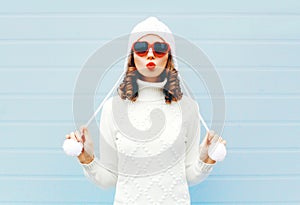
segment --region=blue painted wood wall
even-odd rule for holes
[[[72,100],[75,81],[82,66],[90,55],[104,43],[130,32],[134,25],[149,16],[156,16],[168,25],[173,32],[195,43],[206,53],[214,64],[223,84],[226,98],[226,122],[223,136],[228,142],[228,156],[225,161],[216,165],[213,172],[206,181],[190,189],[193,204],[300,204],[300,57],[300,2],[295,0],[277,1],[266,0],[242,1],[233,0],[225,1],[83,1],[74,0],[50,1],[37,1],[33,0],[21,1],[1,1],[0,12],[0,168],[0,204],[86,204],[112,204],[114,190],[101,190],[87,180],[84,176],[75,158],[65,156],[61,147],[65,135],[74,129],[72,109]],[[209,99],[199,92],[196,97],[200,104]],[[209,119],[212,110],[201,108],[205,118]]]

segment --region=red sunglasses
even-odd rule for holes
[[[151,44],[145,41],[138,41],[132,44],[132,50],[138,55],[142,57],[148,54],[149,49],[152,48],[154,55],[159,58],[164,56],[169,52],[170,48],[169,44],[165,42],[155,42]]]

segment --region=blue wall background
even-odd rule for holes
[[[199,46],[209,57],[216,67],[224,87],[226,98],[226,123],[223,136],[228,142],[228,156],[225,161],[216,165],[213,172],[206,181],[191,189],[192,204],[300,204],[300,111],[299,107],[300,101],[300,2],[295,0],[277,1],[239,1],[235,0],[223,1],[118,1],[80,1],[76,0],[48,1],[21,0],[1,1],[0,14],[0,148],[0,204],[112,204],[114,190],[101,190],[91,183],[84,177],[76,159],[65,156],[61,148],[65,135],[74,129],[72,109],[72,101],[74,84],[82,66],[90,55],[103,44],[131,31],[134,25],[149,16],[156,16],[168,25],[174,33],[182,36]],[[196,95],[205,118],[210,119],[211,110],[205,108],[208,97],[199,91]]]

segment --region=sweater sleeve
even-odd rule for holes
[[[116,186],[118,175],[116,171],[118,162],[116,147],[115,140],[116,127],[114,124],[112,116],[112,99],[110,98],[104,103],[101,115],[100,122],[100,141],[99,139],[100,145],[100,159],[95,156],[94,160],[88,164],[84,164],[80,163],[83,169],[84,174],[90,181],[94,183],[98,186],[103,189],[111,188]]]
[[[195,102],[195,111],[188,126],[188,129],[186,135],[186,152],[185,161],[186,173],[187,181],[189,186],[193,186],[203,181],[208,177],[211,172],[213,168],[213,164],[204,163],[201,158],[200,155],[200,119],[199,108],[197,102]]]

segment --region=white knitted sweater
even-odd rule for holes
[[[165,103],[164,96],[162,89],[166,82],[166,78],[163,82],[155,82],[155,83],[137,80],[139,88],[139,94],[136,102],[132,102],[128,100],[123,101],[128,108],[128,117],[131,124],[140,130],[148,130],[151,126],[150,112],[155,108],[162,110],[166,118],[164,129],[157,138],[144,142],[138,142],[130,139],[122,134],[112,117],[112,97],[107,100],[103,107],[100,122],[100,131],[101,135],[115,151],[115,155],[109,154],[105,151],[107,144],[100,142],[100,158],[95,158],[90,164],[81,164],[83,168],[85,176],[97,185],[102,188],[116,187],[114,205],[143,205],[152,204],[159,205],[164,204],[169,205],[182,204],[187,205],[191,204],[188,186],[196,185],[205,179],[213,169],[213,165],[204,163],[203,158],[199,153],[200,131],[199,108],[197,102],[184,95],[181,100],[177,102],[173,102],[169,105]],[[125,173],[126,166],[133,163],[136,157],[150,157],[156,155],[171,147],[176,137],[181,141],[180,146],[175,148],[174,156],[177,150],[183,149],[184,153],[183,157],[179,158],[176,163],[166,167],[160,171],[144,176],[135,176],[117,173]],[[138,173],[145,173],[150,171],[150,166],[140,166],[137,163],[135,168]],[[187,120],[183,122],[179,111],[189,111]],[[180,127],[184,130],[183,134],[178,135]],[[127,155],[129,157],[120,159],[121,156]],[[188,106],[190,107],[184,109],[182,106]]]

